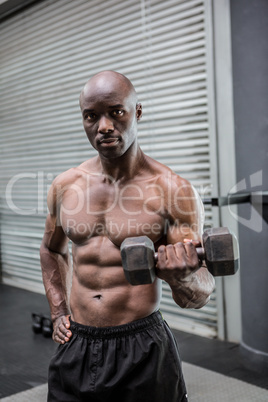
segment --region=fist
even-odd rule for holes
[[[187,239],[184,239],[184,242],[179,242],[175,244],[170,244],[166,246],[161,245],[158,249],[158,261],[156,267],[156,275],[160,278],[164,280],[170,285],[176,285],[177,282],[182,280],[186,278],[189,274],[194,272],[200,268],[200,261],[198,255],[195,248],[200,246],[200,242],[196,241],[191,241]]]
[[[63,344],[69,341],[72,335],[71,331],[69,330],[70,326],[70,322],[69,315],[66,316],[65,315],[58,317],[53,323],[53,333],[52,337],[55,342]]]

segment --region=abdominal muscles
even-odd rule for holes
[[[87,325],[100,327],[120,325],[148,316],[158,308],[161,292],[161,280],[156,280],[153,284],[147,285],[132,286],[128,283],[125,277],[121,262],[120,250],[107,238],[101,238],[91,239],[87,244],[73,247],[73,258],[74,262],[73,272],[72,287],[70,297],[71,316],[73,320],[82,324]]]

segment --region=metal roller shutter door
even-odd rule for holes
[[[79,91],[90,76],[101,70],[110,69],[118,71],[128,76],[136,87],[144,112],[139,128],[139,141],[144,151],[192,182],[201,193],[206,189],[207,196],[211,185],[210,141],[214,134],[211,122],[213,112],[210,97],[212,80],[207,73],[211,57],[211,46],[207,28],[210,23],[210,1],[189,0],[185,1],[129,0],[87,1],[43,0],[5,20],[1,24],[1,157],[1,224],[2,276],[5,283],[37,291],[43,291],[39,261],[39,248],[43,232],[46,213],[46,195],[53,178],[61,172],[93,156],[95,151],[89,148],[83,131],[78,102]],[[217,332],[216,294],[209,304],[200,310],[182,310],[173,302],[168,286],[163,284],[162,310],[172,326],[214,337]],[[206,209],[207,224],[212,225],[211,209]]]

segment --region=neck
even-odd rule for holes
[[[133,178],[137,175],[141,168],[144,162],[144,155],[139,146],[135,141],[128,150],[121,156],[117,158],[106,158],[100,155],[99,156],[103,174],[108,176],[112,181],[116,181],[129,180]]]

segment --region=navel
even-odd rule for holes
[[[99,300],[102,298],[102,295],[100,294],[96,295],[92,298]]]

